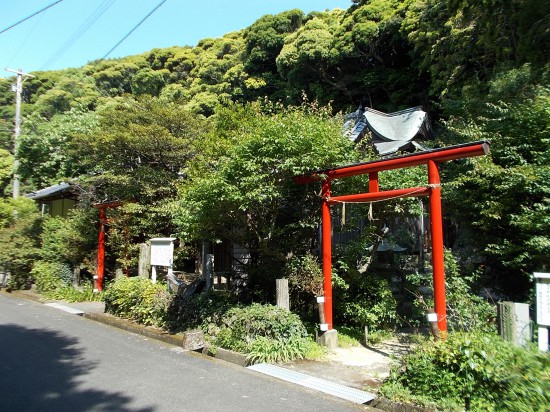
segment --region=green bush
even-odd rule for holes
[[[221,292],[214,293],[205,293],[192,295],[184,299],[174,296],[171,300],[167,311],[166,322],[165,326],[172,331],[181,331],[199,328],[205,332],[212,335],[216,334],[223,317],[226,312],[230,309],[237,306],[234,296],[230,294]]]
[[[40,255],[43,260],[49,262],[60,262],[69,264],[70,266],[77,267],[81,266],[86,267],[90,270],[95,268],[95,263],[91,263],[95,260],[97,244],[97,211],[93,210],[75,209],[71,209],[67,218],[57,217],[49,217],[44,220],[41,241]]]
[[[70,281],[68,283],[62,276],[63,268],[62,264],[40,261],[34,263],[31,273],[35,281],[36,289],[40,293],[49,292],[67,286]]]
[[[94,292],[92,282],[83,283],[78,289],[71,285],[73,273],[70,267],[66,264],[55,262],[35,261],[31,274],[35,282],[36,290],[48,299],[63,300],[70,302],[97,301],[101,301],[103,298],[101,293]]]
[[[105,308],[108,313],[125,318],[130,319],[142,324],[147,325],[163,326],[165,322],[167,307],[170,296],[166,289],[166,286],[159,283],[153,284],[150,280],[142,278],[130,278],[122,277],[109,284],[104,294]]]
[[[17,289],[25,287],[30,287],[32,280],[31,271],[33,263],[38,257],[39,249],[38,250],[39,236],[41,225],[41,217],[34,201],[22,197],[17,199],[0,199],[0,270],[6,270],[10,272],[10,278],[8,286],[12,289]]]
[[[550,405],[550,356],[531,347],[526,349],[515,346],[496,335],[489,334],[456,332],[449,335],[446,341],[428,341],[402,359],[402,363],[394,368],[382,388],[382,393],[389,398],[415,399],[425,403],[434,403],[444,410],[460,410],[467,409],[483,411],[540,411]]]
[[[248,354],[248,360],[253,363],[262,362],[284,362],[297,358],[303,358],[308,348],[307,331],[298,316],[286,310],[270,305],[253,304],[247,307],[230,309],[223,317],[221,326],[215,342],[222,347]]]
[[[469,274],[462,273],[456,258],[450,250],[445,250],[445,275],[447,319],[449,329],[455,331],[483,331],[489,333],[496,332],[496,305],[492,304],[482,297],[476,294],[474,288],[480,274],[476,272]],[[433,289],[433,278],[432,273],[418,274],[407,275],[407,280],[413,290],[423,285]],[[433,296],[426,297],[415,291],[416,298],[415,305],[424,312],[429,307],[434,308]]]
[[[103,300],[103,292],[94,292],[92,281],[83,285],[78,289],[68,285],[49,291],[42,293],[47,299],[62,300],[69,302],[99,301]]]
[[[334,289],[334,309],[336,321],[340,324],[361,329],[368,325],[369,330],[378,330],[392,328],[397,321],[397,302],[393,295],[388,281],[373,274],[359,274],[351,277],[347,282],[342,285],[337,285]]]

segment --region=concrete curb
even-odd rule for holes
[[[129,321],[107,314],[85,313],[81,316],[88,319],[131,332],[177,346],[181,347],[182,345],[183,336],[175,334],[170,334],[161,330],[155,329],[145,326],[129,322]]]
[[[248,366],[248,363],[246,355],[226,349],[222,348],[210,348],[206,347],[198,352],[203,355],[212,357],[244,367]]]

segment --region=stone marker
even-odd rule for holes
[[[201,349],[205,346],[204,341],[204,334],[202,330],[192,330],[184,333],[183,336],[182,347],[184,349],[192,351]]]

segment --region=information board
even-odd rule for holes
[[[150,240],[151,246],[151,266],[158,266],[171,267],[173,264],[173,258],[174,244],[175,238],[154,238]]]

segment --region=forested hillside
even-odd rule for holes
[[[432,120],[435,140],[425,144],[434,147],[485,139],[491,141],[491,156],[447,165],[442,169],[444,213],[457,234],[454,244],[472,270],[480,267],[509,294],[526,298],[532,271],[550,271],[550,129],[550,92],[549,87],[550,3],[537,0],[482,0],[475,2],[452,0],[354,0],[348,9],[307,14],[295,9],[280,14],[263,16],[250,26],[216,39],[203,39],[194,47],[171,47],[124,58],[91,62],[84,67],[34,73],[23,85],[23,129],[18,148],[22,191],[27,192],[72,179],[82,190],[84,204],[109,200],[131,200],[109,239],[121,263],[135,260],[137,242],[153,235],[177,234],[188,241],[226,237],[253,250],[259,268],[283,261],[287,255],[313,248],[318,204],[311,193],[293,186],[292,177],[304,171],[373,158],[372,150],[357,151],[341,134],[342,114],[354,111],[361,104],[387,113],[422,104]],[[11,195],[14,103],[13,79],[0,79],[0,181],[5,204]],[[393,214],[409,213],[409,203],[391,205]]]

